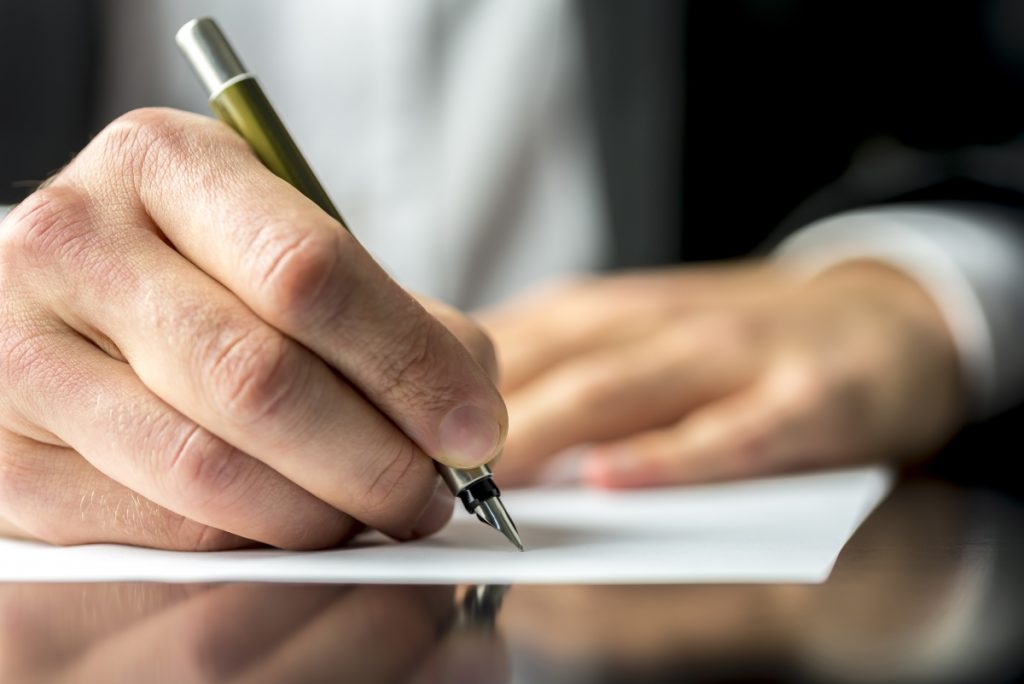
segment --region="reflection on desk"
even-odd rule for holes
[[[860,529],[842,553],[831,578],[823,585],[516,586],[509,589],[330,585],[0,584],[0,682],[84,681],[89,682],[351,681],[356,682],[641,682],[645,681],[874,682],[1014,682],[1024,676],[1024,586],[1024,507],[981,490],[963,490],[937,483],[914,482],[901,485]]]

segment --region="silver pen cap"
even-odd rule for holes
[[[190,20],[177,31],[175,38],[177,44],[211,98],[233,82],[251,76],[214,20],[207,17]]]

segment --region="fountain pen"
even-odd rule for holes
[[[208,17],[188,21],[176,34],[177,44],[209,95],[210,106],[217,118],[229,125],[245,139],[265,166],[305,195],[348,230],[348,226],[307,163],[252,73],[247,71],[215,22]],[[502,533],[518,550],[523,551],[523,544],[517,529],[501,501],[499,490],[488,467],[484,465],[468,469],[458,469],[435,462],[436,468],[448,487],[478,519]]]

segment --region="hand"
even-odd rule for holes
[[[447,522],[453,502],[430,459],[467,467],[489,461],[500,449],[508,426],[505,408],[485,368],[495,367],[488,340],[468,322],[458,323],[463,344],[386,275],[354,239],[306,198],[263,167],[238,135],[212,119],[169,110],[138,110],[112,123],[60,174],[8,214],[0,229],[0,531],[61,543],[118,542],[176,549],[220,549],[260,542],[292,549],[328,547],[350,538],[364,523],[401,539],[429,534]]]
[[[499,469],[503,484],[536,479],[548,458],[574,447],[583,448],[582,477],[590,483],[611,488],[708,481],[920,455],[942,443],[961,424],[963,408],[954,346],[938,310],[924,291],[906,276],[879,263],[855,262],[835,268],[806,283],[764,263],[679,269],[594,278],[540,293],[482,317],[497,346],[512,429]]]

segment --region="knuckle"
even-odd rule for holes
[[[267,238],[253,252],[255,277],[261,292],[266,293],[270,310],[276,318],[301,324],[306,322],[311,311],[323,310],[322,297],[329,283],[336,282],[340,257],[338,246],[338,237],[325,231],[307,231],[299,234],[294,230],[281,230],[270,228],[260,232],[275,237]]]
[[[167,462],[164,470],[169,473],[179,496],[188,509],[203,509],[215,502],[222,504],[242,496],[248,484],[247,461],[239,451],[203,428],[196,425],[183,432],[165,453]]]
[[[717,348],[733,354],[743,353],[762,342],[762,328],[756,318],[741,312],[729,311],[723,311],[706,314],[701,318],[699,329],[700,341],[704,346]]]
[[[381,352],[377,354],[374,363],[381,381],[379,392],[382,398],[389,403],[394,402],[404,405],[413,404],[427,412],[439,411],[447,406],[452,389],[445,378],[436,372],[438,368],[437,359],[442,358],[442,342],[439,336],[444,332],[433,320],[425,319],[408,322],[403,334],[396,335],[392,343],[388,345],[379,345]]]
[[[200,380],[206,383],[215,406],[224,411],[235,421],[244,425],[250,425],[268,418],[286,401],[300,381],[297,348],[290,344],[282,335],[262,326],[251,326],[239,331],[226,330],[211,347],[204,361],[199,364]]]
[[[432,478],[436,477],[426,458],[410,440],[402,440],[396,445],[390,444],[370,461],[375,472],[364,492],[362,503],[362,508],[368,520],[389,520],[409,511],[417,511],[425,499],[421,501],[410,501],[417,498],[415,494],[418,489],[429,493],[432,489]],[[410,525],[416,521],[408,520]]]
[[[189,145],[184,131],[170,110],[155,108],[144,108],[134,110],[122,115],[109,124],[97,137],[103,161],[123,170],[138,186],[146,179],[151,179],[153,175],[162,173],[169,159],[179,159],[188,154]]]
[[[779,404],[787,415],[793,419],[812,412],[824,405],[830,391],[829,383],[825,375],[815,364],[805,361],[792,360],[784,363],[775,379]]]
[[[369,270],[378,268],[358,241],[347,231],[334,229],[332,249],[334,253],[331,257],[333,261],[331,270],[324,282],[325,287],[329,285],[331,306],[325,308],[333,316],[343,319],[358,318],[360,306],[364,304],[366,297],[366,286]]]
[[[0,397],[8,396],[14,398],[27,387],[46,385],[53,375],[51,347],[54,345],[50,335],[45,331],[18,324],[4,325],[0,332],[0,384],[4,389]]]
[[[36,191],[14,209],[3,223],[3,230],[0,234],[0,266],[14,266],[19,264],[38,268],[75,257],[90,244],[95,233],[91,229],[90,211],[86,198],[75,190],[65,185],[47,187]]]
[[[167,108],[151,107],[133,110],[115,119],[97,136],[98,160],[101,165],[118,169],[120,177],[128,179],[134,184],[137,192],[148,185],[160,182],[190,162],[190,184],[200,186],[204,183],[202,162],[216,150],[235,149],[239,147],[238,136],[231,135],[230,129],[208,118]],[[88,159],[93,153],[91,145],[86,154]]]
[[[622,376],[618,373],[613,373],[611,369],[600,366],[582,365],[569,369],[564,380],[564,394],[563,401],[572,406],[578,406],[583,412],[590,412],[599,411],[613,404],[618,398],[622,384]]]

